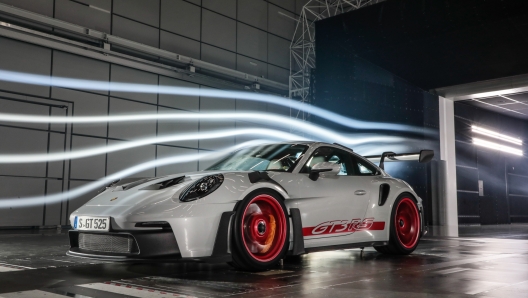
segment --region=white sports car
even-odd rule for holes
[[[391,254],[409,254],[416,248],[420,237],[424,234],[422,201],[408,184],[385,173],[382,166],[386,161],[415,159],[425,163],[432,159],[433,151],[426,150],[413,154],[395,154],[387,151],[381,156],[362,157],[343,145],[314,142],[291,142],[256,146],[236,151],[204,171],[144,179],[132,182],[123,180],[114,183],[73,213],[70,218],[73,229],[69,233],[71,247],[67,255],[84,257],[128,260],[147,259],[176,259],[225,261],[237,268],[247,270],[264,270],[272,267],[288,255],[297,255],[317,251],[373,246],[379,252]],[[379,167],[366,159],[379,160]]]

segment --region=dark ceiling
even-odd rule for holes
[[[468,104],[476,106],[493,111],[499,113],[526,120],[528,120],[528,93],[520,93],[518,94],[509,94],[496,96],[492,97],[475,99],[471,100],[465,100],[464,102]]]
[[[389,0],[384,2],[320,21],[316,24],[329,25],[336,29],[324,39],[332,38],[340,45],[334,50],[351,53],[369,61],[426,90],[528,73],[528,1],[524,0]]]

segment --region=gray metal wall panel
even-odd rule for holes
[[[287,39],[291,39],[295,30],[296,22],[294,19],[296,19],[295,15],[289,12],[274,5],[269,4],[268,7],[268,26],[267,30],[270,32]],[[292,19],[279,14],[279,12],[286,15],[291,17]]]
[[[51,50],[41,47],[5,38],[0,38],[0,58],[0,69],[12,71],[34,73],[32,74],[49,75],[50,73],[51,57]],[[42,96],[47,96],[49,93],[49,87],[5,82],[0,80],[0,90],[12,91],[27,94]]]
[[[154,47],[159,47],[159,30],[156,28],[115,15],[114,15],[112,23],[112,34],[127,39],[148,45]]]
[[[289,80],[289,70],[271,65],[268,65],[268,77],[271,81],[272,80],[286,84],[288,84]]]
[[[268,63],[274,64],[284,68],[289,69],[290,59],[289,50],[291,41],[286,39],[281,38],[271,34],[268,34]]]
[[[49,200],[46,200],[44,226],[56,225],[60,225],[61,206],[61,202],[53,202]],[[55,180],[47,179],[47,195],[53,194],[57,194],[62,192],[62,187],[63,181],[59,180]]]
[[[50,133],[49,140],[49,153],[63,153],[65,144],[65,135],[58,133]],[[54,162],[48,162],[48,172],[47,176],[55,178],[63,178],[64,161],[56,161]]]
[[[4,99],[0,99],[0,113],[9,113],[30,115],[39,116],[48,116],[50,108],[49,106],[31,103],[12,100]],[[48,123],[20,123],[6,122],[0,121],[0,124],[12,126],[31,128],[46,130],[48,129]]]
[[[0,135],[4,141],[0,142],[0,152],[3,154],[47,154],[48,132],[46,131],[39,131],[0,126]],[[26,163],[0,164],[0,175],[24,176],[39,177],[45,177],[46,169],[46,163],[41,162],[39,163]]]
[[[263,62],[243,56],[239,55],[237,55],[237,70],[250,74],[255,75],[260,77],[263,76],[267,79],[267,63]]]
[[[51,116],[54,117],[62,117],[67,116],[67,109],[65,108],[55,107],[51,107]],[[65,132],[66,128],[66,125],[63,123],[51,123],[50,126],[50,130],[55,131]]]
[[[237,23],[237,53],[248,56],[263,61],[268,61],[268,34],[264,31],[246,25],[242,23]]]
[[[296,0],[272,0],[268,0],[269,2],[274,4],[280,7],[290,11],[293,12],[295,12],[296,6]],[[297,0],[298,1],[300,0]]]
[[[136,165],[155,160],[155,154],[156,146],[151,146],[149,145],[125,150],[108,154],[107,174],[110,175],[128,168]],[[153,177],[155,172],[154,168],[151,168],[144,171],[135,174],[127,175],[127,177]],[[108,145],[112,145],[122,143],[121,141],[116,141],[110,140]]]
[[[220,1],[216,0],[203,0],[202,5],[205,8],[212,10],[216,12],[227,16],[234,19],[236,18],[237,0],[224,0]]]
[[[75,0],[79,2],[80,2],[96,7],[107,11],[111,11],[112,9],[112,0]]]
[[[199,129],[199,120],[188,120],[184,121],[172,120],[158,120],[158,137],[166,137],[178,135],[183,134],[192,135],[198,133]],[[178,146],[198,148],[198,140],[190,140],[188,141],[183,141],[163,142],[163,144]],[[181,113],[181,111],[169,108],[159,107],[158,112],[161,114],[166,113]]]
[[[268,3],[264,1],[258,0],[242,0],[238,2],[237,20],[259,28],[263,30],[268,30],[268,15],[267,7]]]
[[[118,14],[123,16],[155,27],[159,27],[160,0],[151,0],[147,1],[143,0],[113,0],[113,13]]]
[[[71,160],[71,164],[70,177],[73,179],[91,179],[95,180],[105,176],[105,162],[106,156],[104,154]],[[73,135],[72,138],[72,151],[76,151],[80,150],[106,146],[106,139],[78,136]]]
[[[165,30],[169,31],[198,40],[200,40],[200,27],[201,21],[200,17],[201,11],[200,7],[193,5],[182,0],[161,0],[161,28]]]
[[[35,196],[43,196],[45,188],[45,179],[40,179],[16,177],[0,177],[0,200],[11,198],[21,198]],[[38,226],[42,225],[43,215],[43,203],[35,206],[22,207],[14,206],[11,208],[0,208],[0,226]]]
[[[177,53],[186,56],[198,59],[200,59],[200,42],[178,35],[165,31],[160,31],[160,47],[161,49]]]
[[[202,1],[200,0],[185,0],[188,2],[192,3],[196,5],[201,5],[202,3]]]
[[[282,116],[290,116],[290,108],[276,105],[268,104],[267,107],[267,112],[270,113],[276,114]]]
[[[200,112],[210,112],[233,111],[236,109],[236,101],[232,99],[202,97],[200,100]],[[231,130],[235,128],[235,121],[228,120],[226,121],[200,121],[200,132],[210,132],[227,130]],[[200,148],[203,149],[215,150],[222,149],[235,144],[235,137],[227,137],[225,138],[200,140]]]
[[[53,76],[60,77],[75,78],[89,80],[94,80],[108,82],[109,80],[109,65],[108,63],[63,52],[54,51],[53,56]],[[87,91],[103,94],[108,94],[108,91],[93,91],[89,90]]]
[[[52,88],[52,98],[71,101],[74,101],[73,110],[73,116],[106,116],[108,113],[108,96],[67,89],[57,88]],[[73,124],[73,133],[78,134],[92,135],[95,136],[106,137],[107,133],[107,125],[104,123],[96,123],[92,124]]]
[[[184,96],[165,94],[159,94],[159,105],[167,106],[185,110],[194,111],[199,111],[199,97],[191,96]],[[186,88],[198,88],[198,85],[183,81],[162,76],[159,76],[159,85],[162,86],[183,87]]]
[[[200,112],[208,112],[229,111],[234,111],[236,108],[236,100],[234,99],[224,98],[202,97],[200,99]],[[203,89],[215,90],[215,89],[203,86],[200,87]]]
[[[68,0],[55,0],[55,18],[68,22],[84,26],[88,28],[104,32],[110,33],[111,15],[109,13],[96,9]]]
[[[239,112],[248,112],[246,111],[253,112],[263,112],[267,110],[267,104],[262,102],[252,101],[241,100],[237,100],[236,103],[236,111]]]
[[[236,21],[233,20],[221,15],[207,10],[203,10],[202,15],[203,20],[202,23],[202,41],[231,51],[236,51]]]
[[[148,120],[150,121],[128,122],[113,122],[109,123],[109,138],[128,139],[133,139],[141,137],[154,137],[156,134],[156,120]],[[110,98],[110,106],[109,115],[138,114],[156,114],[156,106],[114,98]]]
[[[158,76],[154,74],[142,71],[137,70],[130,68],[117,65],[112,65],[111,70],[111,82],[131,83],[153,85],[158,85]],[[150,93],[128,92],[117,92],[111,91],[110,95],[149,103],[156,104],[157,102],[157,94]]]
[[[206,44],[202,44],[201,57],[202,60],[225,67],[232,69],[236,69],[236,54],[232,52],[228,51],[212,46]]]
[[[157,168],[156,175],[160,176],[180,173],[198,171],[198,163],[195,159],[194,161],[185,162],[183,163],[171,164]],[[186,155],[197,154],[199,150],[193,149],[177,148],[173,147],[163,146],[157,146],[157,159],[168,158],[177,156]]]
[[[305,4],[306,4],[311,0],[296,0],[296,4],[295,13],[298,15],[300,15]]]
[[[54,0],[37,0],[39,1],[31,0],[1,0],[0,2],[6,4],[10,5],[26,10],[51,17],[53,17],[53,10]]]

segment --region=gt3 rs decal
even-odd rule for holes
[[[367,218],[363,220],[359,219],[345,220],[340,220],[328,221],[320,224],[314,227],[303,227],[303,236],[313,236],[330,234],[345,233],[353,233],[357,231],[376,230],[384,230],[385,226],[385,222],[375,222],[373,218]]]

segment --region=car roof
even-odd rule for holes
[[[343,145],[336,143],[331,144],[331,143],[315,141],[290,141],[288,142],[282,142],[272,143],[268,143],[269,145],[274,144],[295,144],[306,145],[312,147],[313,147],[316,145],[327,145],[335,147],[338,147],[352,151],[353,151],[353,149],[344,145]]]

